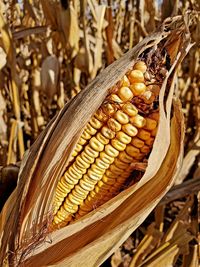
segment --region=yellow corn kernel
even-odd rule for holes
[[[90,164],[84,161],[81,157],[82,156],[77,156],[76,159],[76,164],[82,168],[88,169],[87,168],[91,165]]]
[[[96,129],[100,129],[102,127],[103,123],[99,120],[93,116],[90,120],[91,121],[89,121],[92,127]]]
[[[116,134],[116,138],[121,142],[125,144],[129,144],[131,141],[131,137],[125,133],[121,131],[120,131]]]
[[[109,144],[105,146],[105,153],[110,156],[113,157],[117,157],[119,153],[119,151],[115,148]]]
[[[103,151],[104,147],[104,146],[99,140],[98,141],[96,137],[92,137],[89,142],[90,146],[96,151],[101,152],[99,151]]]
[[[101,152],[100,155],[100,157],[105,163],[112,164],[114,160],[114,158],[108,155],[104,152]]]
[[[97,166],[103,169],[103,170],[108,168],[109,167],[109,163],[105,163],[102,159],[98,158],[97,158],[95,162]]]
[[[85,129],[85,130],[88,134],[92,135],[92,136],[96,134],[97,130],[98,129],[94,129],[96,128],[92,127],[90,123],[88,123]]]
[[[108,144],[109,143],[109,139],[105,138],[104,134],[103,136],[99,131],[96,136],[97,140],[98,140],[104,145]]]
[[[133,104],[129,103],[125,103],[122,107],[122,110],[128,115],[132,117],[133,116],[137,115],[138,111],[137,109]]]
[[[79,144],[83,146],[87,141],[87,140],[82,137],[80,137],[79,142]]]
[[[135,63],[133,69],[139,70],[143,73],[145,73],[147,71],[147,67],[144,61],[139,61]]]
[[[138,131],[136,127],[129,123],[122,126],[123,133],[124,132],[130,136],[132,137],[137,135]]]
[[[129,81],[133,84],[134,83],[143,83],[144,81],[144,76],[143,72],[137,69],[134,70],[133,70],[129,73],[128,77]]]
[[[96,151],[93,149],[92,148],[90,145],[87,145],[84,149],[85,153],[90,157],[94,158],[98,157],[99,153],[100,152]]]
[[[118,110],[115,114],[114,116],[117,121],[122,124],[127,124],[129,121],[129,116],[127,114],[120,110]]]
[[[81,158],[86,162],[90,164],[92,164],[93,163],[95,159],[94,158],[89,156],[84,150],[81,154]]]
[[[118,95],[122,101],[128,101],[132,99],[133,98],[133,94],[131,90],[130,91],[129,87],[121,87],[120,89],[119,87],[118,94]]]
[[[101,132],[105,138],[112,139],[115,137],[115,132],[113,131],[109,128],[105,126],[104,125],[101,129]]]
[[[140,115],[138,114],[135,116],[130,118],[130,122],[135,126],[138,128],[140,128],[144,127],[146,123],[146,119]]]
[[[123,143],[116,139],[112,139],[114,140],[111,140],[111,143],[113,147],[119,151],[123,151],[126,147],[126,144]]]
[[[96,181],[97,181],[101,178],[102,174],[100,172],[100,174],[90,169],[89,169],[87,173],[90,178]]]
[[[131,85],[130,88],[135,96],[137,96],[141,94],[146,91],[146,85],[143,83],[135,83]]]
[[[84,131],[81,136],[83,138],[86,140],[88,140],[92,137],[91,136],[87,131]]]

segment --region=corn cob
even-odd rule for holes
[[[142,162],[151,150],[156,133],[159,116],[159,112],[154,109],[150,110],[159,93],[159,85],[148,85],[148,75],[147,67],[144,61],[138,61],[133,67],[111,90],[105,101],[92,117],[86,126],[74,150],[69,164],[64,174],[58,183],[56,190],[54,201],[54,219],[52,223],[65,225],[74,219],[77,219],[86,214],[97,206],[101,205],[114,196],[121,190],[134,169],[134,163]],[[148,106],[148,112],[145,111]]]

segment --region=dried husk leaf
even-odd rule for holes
[[[80,262],[84,262],[84,266],[98,266],[139,226],[171,186],[181,165],[183,140],[183,119],[178,101],[174,102],[173,117],[171,121],[171,109],[174,87],[174,79],[164,102],[167,81],[173,70],[182,59],[190,48],[189,42],[182,16],[167,20],[160,30],[146,38],[121,58],[108,67],[86,88],[70,101],[50,123],[27,153],[21,165],[18,186],[6,204],[1,214],[0,221],[0,230],[2,245],[0,254],[1,264],[7,255],[9,264],[18,264],[24,262],[26,266],[42,266],[46,265],[57,266],[78,266]],[[152,48],[178,31],[182,44],[181,50],[178,54],[173,65],[163,83],[159,97],[160,107],[160,118],[158,132],[148,163],[147,170],[139,183],[127,189],[105,204],[75,223],[49,234],[52,217],[52,201],[58,179],[62,175],[71,153],[81,133],[83,127],[95,111],[101,104],[108,92],[108,89],[118,81],[134,63],[138,56],[147,48]],[[45,240],[49,237],[52,242],[46,244]],[[8,251],[13,252],[8,255]]]

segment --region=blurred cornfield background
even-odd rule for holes
[[[0,181],[1,207],[10,192],[16,184],[15,175],[8,176],[5,166],[10,165],[13,172],[17,170],[24,153],[31,145],[53,117],[64,105],[68,101],[87,85],[103,69],[121,56],[159,26],[165,18],[185,13],[189,10],[196,12],[194,26],[190,29],[194,45],[177,72],[178,82],[176,93],[180,98],[185,118],[185,155],[182,169],[177,179],[176,184],[169,194],[115,254],[103,266],[183,266],[187,267],[198,266],[200,253],[200,238],[198,226],[200,213],[200,161],[200,60],[200,0],[194,0],[115,0],[75,0],[71,1],[45,0],[0,0],[0,160],[1,172]]]

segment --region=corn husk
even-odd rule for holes
[[[145,219],[152,210],[171,187],[176,177],[182,163],[184,130],[180,102],[174,98],[175,78],[175,71],[178,65],[191,47],[189,35],[183,16],[179,16],[171,19],[167,19],[159,30],[146,38],[126,54],[109,66],[81,92],[65,106],[59,113],[48,125],[24,157],[21,165],[18,184],[16,189],[5,205],[0,218],[0,227],[1,249],[0,256],[1,264],[13,266],[51,266],[98,266],[116,250],[122,243]],[[102,103],[106,96],[110,87],[118,81],[134,63],[138,56],[148,48],[153,49],[161,42],[173,53],[173,64],[162,85],[159,97],[160,109],[160,118],[158,132],[148,162],[148,166],[145,173],[140,182],[128,188],[106,203],[73,224],[54,231],[51,230],[52,214],[52,203],[57,183],[62,174],[84,126],[92,115]],[[168,79],[172,80],[170,88],[166,88]]]

